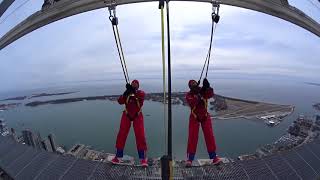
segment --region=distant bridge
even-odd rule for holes
[[[44,26],[67,17],[71,16],[96,9],[108,7],[112,5],[121,5],[134,3],[147,2],[152,2],[156,0],[61,0],[57,2],[50,6],[33,14],[13,28],[3,36],[0,40],[0,50],[4,48],[18,39],[31,32]],[[282,19],[297,25],[320,37],[320,24],[304,13],[298,9],[290,5],[287,0],[216,0],[217,3],[235,6],[253,10],[271,15]],[[185,1],[194,1],[211,3],[213,0],[182,0]],[[183,1],[181,0],[173,0],[176,1]]]

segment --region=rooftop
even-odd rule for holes
[[[0,168],[4,170],[8,175],[14,179],[98,179],[161,179],[160,168],[158,164],[145,168],[134,166],[119,165],[117,166],[107,163],[86,160],[68,156],[64,156],[40,150],[14,142],[10,137],[0,137]],[[292,150],[253,160],[235,161],[235,162],[223,164],[219,166],[200,166],[189,168],[185,168],[182,163],[176,162],[174,169],[174,175],[175,179],[315,179],[320,177],[320,140],[318,139],[313,142]]]

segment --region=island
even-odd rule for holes
[[[16,101],[35,98],[41,97],[52,96],[66,95],[76,93],[79,91],[75,91],[73,92],[67,92],[51,93],[45,93],[33,94],[30,96],[22,96],[12,97],[0,100],[1,101],[7,101],[14,100]]]
[[[253,119],[255,118],[263,120],[272,127],[279,124],[283,118],[291,114],[294,110],[294,106],[290,105],[281,105],[262,102],[252,101],[216,95],[214,101],[210,103],[211,107],[210,108],[211,110],[215,110],[216,114],[213,116],[219,119],[233,119],[238,118]]]
[[[305,84],[316,86],[320,86],[320,83],[309,82],[305,82]]]
[[[109,100],[113,101],[117,99],[118,96],[92,96],[88,97],[82,97],[70,98],[60,99],[44,101],[35,101],[28,103],[25,104],[25,106],[35,107],[37,106],[49,104],[60,104],[76,102],[82,101],[99,100]]]
[[[294,110],[294,106],[290,105],[281,105],[262,102],[252,101],[234,98],[224,96],[216,94],[214,98],[209,103],[209,108],[213,113],[213,118],[226,120],[227,119],[236,119],[240,118],[251,119],[258,119],[263,121],[269,125],[274,126],[279,124],[283,118],[291,114]],[[71,98],[59,99],[44,101],[34,101],[28,103],[24,106],[35,107],[42,105],[51,104],[57,104],[70,103],[82,101],[102,100],[117,101],[119,95],[105,95],[101,96],[97,96],[79,97]],[[173,92],[172,95],[172,105],[179,105],[188,106],[188,105],[185,99],[186,92]],[[148,93],[145,98],[146,101],[150,101],[164,103],[163,93]]]
[[[40,97],[52,96],[65,95],[76,93],[77,92],[64,92],[60,93],[46,93],[34,94],[27,99],[30,99]]]
[[[14,108],[20,105],[22,103],[10,103],[8,104],[0,104],[0,111],[9,110],[7,109]]]
[[[76,102],[83,101],[102,100],[104,100],[117,101],[117,100],[120,95],[104,95],[100,96],[93,96],[83,97],[69,98],[52,100],[44,101],[35,101],[25,104],[27,106],[33,107],[41,105],[50,104],[59,104]],[[177,104],[187,105],[184,99],[185,93],[183,92],[179,92],[177,93],[173,93],[172,96],[172,104],[179,105]],[[163,93],[150,93],[145,96],[145,100],[148,101],[160,102],[163,103]]]
[[[17,96],[19,97],[8,98],[0,100],[0,101],[4,101],[17,100],[23,100],[27,98],[27,96]]]

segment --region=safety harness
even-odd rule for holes
[[[140,115],[141,111],[141,106],[139,102],[139,99],[134,95],[136,94],[131,93],[133,94],[129,94],[126,99],[126,105],[129,104],[129,101],[132,96],[136,102],[139,109],[139,111],[134,115],[136,116],[132,117],[130,116],[126,106],[125,107],[124,113],[125,112],[127,117],[128,117],[130,121],[134,121],[134,119]]]
[[[197,97],[201,99],[198,99],[198,104],[193,107],[191,111],[191,113],[198,122],[202,122],[203,120],[204,119],[199,119],[195,112],[196,109],[199,104],[203,102],[205,106],[206,110],[208,106],[208,100],[203,98],[200,96]],[[207,114],[208,116],[208,113]]]

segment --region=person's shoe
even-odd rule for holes
[[[191,167],[192,165],[192,161],[191,160],[187,160],[185,166],[187,167]]]
[[[119,158],[115,156],[112,160],[111,159],[112,164],[119,164],[120,162]]]
[[[141,166],[144,167],[148,167],[148,165],[147,158],[143,159],[140,161]]]
[[[222,161],[217,155],[212,161],[213,166],[214,165],[217,165],[221,163]]]

